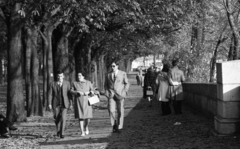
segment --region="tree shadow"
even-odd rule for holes
[[[158,149],[172,148],[229,148],[229,145],[234,148],[240,145],[240,139],[237,135],[234,139],[231,137],[225,137],[217,138],[212,133],[214,126],[212,119],[209,119],[201,113],[190,107],[184,104],[183,107],[183,114],[179,115],[175,115],[172,108],[172,114],[167,116],[161,116],[160,107],[160,103],[154,100],[153,107],[148,107],[148,101],[142,97],[141,88],[134,85],[132,85],[130,97],[125,102],[125,113],[124,128],[121,134],[116,133],[112,133],[112,129],[107,109],[102,109],[95,112],[94,117],[91,121],[90,126],[90,135],[84,137],[80,137],[80,133],[76,133],[77,127],[68,130],[67,138],[63,139],[64,140],[59,139],[55,141],[41,142],[39,143],[46,148],[59,145],[74,146],[77,148],[105,148],[110,149],[115,148],[122,149],[131,148],[135,149],[142,148],[160,148]],[[133,90],[136,90],[134,94]]]
[[[78,149],[85,148],[137,148],[182,148],[227,148],[231,145],[233,148],[240,145],[240,137],[236,136],[235,138],[231,137],[225,137],[217,138],[213,136],[212,131],[214,128],[214,123],[210,118],[210,120],[194,109],[183,104],[183,115],[176,115],[172,114],[167,116],[161,116],[160,105],[155,99],[153,103],[153,107],[148,107],[148,101],[142,97],[142,88],[138,86],[135,80],[131,79],[130,95],[125,101],[125,113],[124,128],[121,134],[117,133],[112,133],[112,128],[107,108],[107,99],[103,98],[100,103],[93,107],[94,112],[90,124],[90,134],[84,137],[81,137],[80,129],[77,121],[73,116],[73,112],[69,116],[65,138],[63,139],[57,138],[55,135],[55,128],[53,124],[52,117],[44,118],[42,119],[47,119],[42,121],[52,125],[50,126],[39,126],[33,125],[30,127],[25,126],[26,131],[23,131],[23,134],[12,134],[16,137],[30,139],[39,139],[38,141],[41,148],[52,148],[55,146],[73,146]],[[35,133],[45,133],[46,135],[39,138],[39,136]],[[27,131],[31,132],[31,130],[34,130],[34,134],[26,133]]]

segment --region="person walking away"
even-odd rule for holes
[[[126,99],[128,91],[130,85],[128,81],[127,75],[125,72],[118,69],[119,64],[117,62],[113,62],[111,65],[111,72],[107,74],[105,81],[105,90],[106,88],[105,95],[107,96],[108,100],[108,106],[111,123],[111,124],[113,128],[113,133],[121,133],[122,128],[123,130],[124,114],[124,100]]]
[[[138,73],[136,76],[137,85],[139,86],[140,84],[140,78]]]
[[[92,107],[88,102],[88,96],[95,94],[94,91],[92,83],[88,80],[85,79],[85,73],[81,72],[80,72],[76,75],[78,75],[78,81],[73,82],[72,85],[70,92],[75,96],[74,103],[74,108],[75,118],[79,119],[79,124],[81,132],[82,133],[81,136],[84,136],[89,134],[89,126],[90,120],[93,116],[92,111]]]
[[[160,67],[160,71],[161,70],[158,74],[156,81],[157,87],[157,100],[161,102],[161,106],[162,114],[163,116],[171,114],[171,108],[170,108],[168,95],[169,91],[169,77],[168,79],[169,66],[166,64],[164,64],[163,67]]]
[[[53,81],[50,85],[48,98],[49,102],[49,108],[50,110],[53,109],[53,115],[57,130],[57,136],[61,137],[59,138],[64,138],[65,133],[66,120],[67,110],[69,107],[72,108],[72,102],[70,92],[70,84],[68,81],[64,80],[64,74],[60,71],[58,71],[57,74],[57,81]]]
[[[182,87],[181,83],[185,81],[185,79],[183,71],[180,69],[179,68],[179,60],[177,59],[175,60],[173,60],[172,63],[173,68],[169,70],[169,81],[171,85],[169,89],[170,89],[170,97],[173,103],[173,107],[175,112],[175,114],[182,114],[182,106],[183,94]]]
[[[143,73],[141,68],[140,67],[137,77],[138,82],[138,86],[141,85],[139,86],[143,86]]]
[[[156,74],[151,66],[147,71],[144,78],[144,83],[143,92],[144,98],[147,98],[149,102],[149,107],[152,107],[152,101],[155,95],[156,91]]]

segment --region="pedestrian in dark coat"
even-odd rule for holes
[[[56,125],[57,131],[57,136],[61,137],[59,138],[64,138],[66,122],[67,110],[68,108],[72,108],[72,102],[70,92],[71,85],[70,84],[68,81],[64,80],[64,74],[60,71],[58,72],[57,73],[57,81],[52,82],[49,89],[48,101],[49,105],[49,109],[53,109],[54,120]]]
[[[156,74],[152,67],[150,67],[147,71],[144,78],[144,83],[143,94],[145,99],[146,97],[149,102],[149,107],[152,107],[152,101],[155,96],[156,92]]]

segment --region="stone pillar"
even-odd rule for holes
[[[240,60],[237,60],[233,61],[229,61],[225,62],[217,63],[217,114],[214,118],[214,122],[215,128],[216,133],[220,135],[226,135],[239,134],[240,132]]]

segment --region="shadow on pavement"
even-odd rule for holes
[[[135,78],[130,80],[131,86],[130,85],[129,96],[125,101],[125,111],[124,128],[121,134],[116,133],[112,133],[112,127],[110,123],[110,120],[108,112],[106,99],[103,100],[103,104],[97,105],[94,107],[94,113],[93,118],[90,123],[90,133],[88,136],[82,137],[80,135],[78,124],[74,124],[75,129],[71,128],[67,130],[67,135],[66,133],[67,138],[61,140],[57,139],[56,141],[52,141],[40,142],[40,145],[45,147],[49,146],[60,145],[78,146],[78,148],[111,148],[115,147],[122,148],[128,148],[128,141],[135,140],[130,136],[137,134],[137,131],[141,131],[141,121],[148,112],[145,110],[149,107],[146,102],[142,97],[142,87],[136,85]]]
[[[166,116],[161,116],[160,109],[160,104],[155,100],[152,108],[148,107],[148,101],[142,97],[142,88],[136,85],[135,76],[129,79],[131,84],[129,93],[129,97],[125,101],[125,113],[124,128],[121,134],[113,133],[107,108],[107,99],[103,98],[100,103],[93,107],[94,111],[90,124],[90,134],[84,137],[81,137],[80,129],[78,125],[78,122],[74,117],[73,113],[69,114],[70,118],[68,121],[68,127],[66,131],[65,138],[61,139],[54,137],[43,136],[43,138],[39,143],[42,149],[54,148],[58,149],[59,148],[94,149],[100,149],[98,148],[107,149],[148,149],[152,148],[163,149],[183,149],[192,148],[196,149],[200,148],[217,149],[238,149],[240,145],[240,136],[234,136],[218,137],[213,135],[212,131],[214,128],[214,121],[185,105],[183,105],[183,115],[177,115],[173,114]],[[55,131],[54,127],[32,127],[33,131],[36,130],[52,135]],[[26,127],[25,128],[30,131],[30,128]]]

